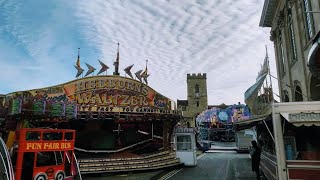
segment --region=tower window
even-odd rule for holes
[[[199,85],[196,85],[195,88],[195,93],[199,93]]]
[[[198,108],[199,106],[199,101],[196,102],[197,106]]]

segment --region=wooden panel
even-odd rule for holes
[[[319,179],[320,175],[320,169],[293,169],[289,168],[288,171],[289,180],[290,179],[299,179],[310,180],[314,180]]]
[[[306,165],[319,166],[320,168],[320,161],[310,161],[298,160],[290,161],[292,160],[287,160],[287,166],[289,166],[289,169],[291,165]]]

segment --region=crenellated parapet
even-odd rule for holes
[[[190,73],[192,74],[187,74],[187,79],[206,79],[206,73]]]

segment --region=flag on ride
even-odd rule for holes
[[[144,71],[142,72],[141,77],[146,78],[148,77],[148,69],[147,68],[148,60],[146,60],[146,67]]]
[[[261,69],[258,74],[255,84],[253,84],[249,89],[248,88],[244,94],[245,103],[249,106],[250,109],[255,109],[254,107],[257,102],[258,93],[263,84],[265,79],[268,74],[269,69],[268,64],[268,58],[267,53],[262,66]]]
[[[148,74],[147,66],[144,71],[143,71],[141,75],[142,77],[146,77]]]
[[[78,53],[78,57],[76,63],[76,65],[79,69],[80,67],[80,58]]]

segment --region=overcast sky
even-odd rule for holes
[[[120,74],[124,75],[123,69],[133,63],[133,73],[145,67],[145,60],[148,59],[149,85],[157,91],[173,100],[182,99],[187,99],[187,86],[186,81],[187,73],[207,73],[208,103],[211,105],[224,103],[233,104],[244,101],[244,92],[254,83],[265,55],[265,44],[268,48],[272,75],[276,76],[273,45],[270,39],[270,29],[259,27],[264,0],[98,0],[79,0],[75,1],[65,0],[49,0],[45,1],[37,0],[24,1],[18,0],[0,0],[0,94],[5,94],[15,91],[46,87],[70,81],[75,79],[76,69],[72,66],[76,64],[77,48],[80,48],[81,66],[86,70],[85,62],[91,65],[99,71],[100,67],[98,59],[111,67],[109,74],[114,70],[112,64],[116,57],[117,43],[120,42]],[[278,83],[273,81],[275,88]]]

